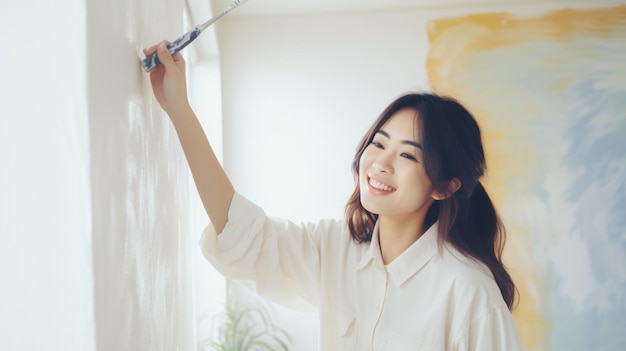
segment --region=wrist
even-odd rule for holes
[[[187,100],[184,101],[176,104],[171,105],[166,112],[170,117],[172,119],[176,119],[189,114],[192,110],[191,106]]]
[[[172,122],[176,124],[177,122],[182,121],[194,116],[193,110],[188,102],[186,102],[176,106],[172,106],[167,113]]]

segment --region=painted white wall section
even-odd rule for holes
[[[0,350],[196,350],[195,316],[214,313],[224,300],[225,280],[212,274],[208,264],[200,265],[197,244],[201,230],[207,223],[170,121],[153,99],[148,77],[140,68],[139,49],[163,39],[174,39],[191,25],[184,22],[185,1],[170,0],[156,4],[146,0],[93,2],[63,0],[48,4],[26,4],[6,2],[0,3],[0,29],[6,34],[4,44],[10,47],[0,59],[5,70],[0,81],[0,91],[3,113],[0,124],[0,274],[3,280],[0,290]],[[192,95],[192,104],[207,115],[200,117],[221,151],[221,134],[219,92],[219,64],[214,31],[206,31],[196,44],[211,48],[188,52],[197,77],[192,91],[214,91],[210,100]],[[210,16],[207,2],[190,2]],[[193,274],[204,277],[196,294]],[[204,306],[204,312],[194,312],[194,306]]]
[[[153,98],[148,76],[142,71],[137,53],[142,48],[166,38],[176,38],[186,30],[183,23],[185,2],[172,0],[156,3],[146,0],[129,1],[115,0],[104,2],[89,2],[87,8],[88,98],[89,106],[93,235],[94,307],[96,345],[99,350],[189,350],[194,348],[192,272],[188,170],[176,136],[169,120]]]

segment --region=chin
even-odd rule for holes
[[[377,206],[371,203],[371,201],[369,201],[361,196],[360,199],[361,206],[367,211],[373,214],[378,215],[380,214],[381,210],[380,206]]]
[[[381,211],[376,211],[376,210],[367,206],[363,205],[363,208],[367,211],[375,215],[379,215],[379,212]]]

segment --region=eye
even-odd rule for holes
[[[400,156],[407,159],[414,161],[417,161],[416,157],[410,154],[406,153],[401,153],[401,155]]]
[[[380,149],[384,149],[383,145],[379,142],[375,140],[372,140],[370,144]]]

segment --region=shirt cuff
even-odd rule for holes
[[[224,228],[221,233],[217,233],[213,225],[209,223],[203,232],[199,243],[206,258],[225,256],[237,257],[247,249],[249,243],[253,238],[255,223],[264,216],[262,209],[235,191],[228,212],[228,220]]]

